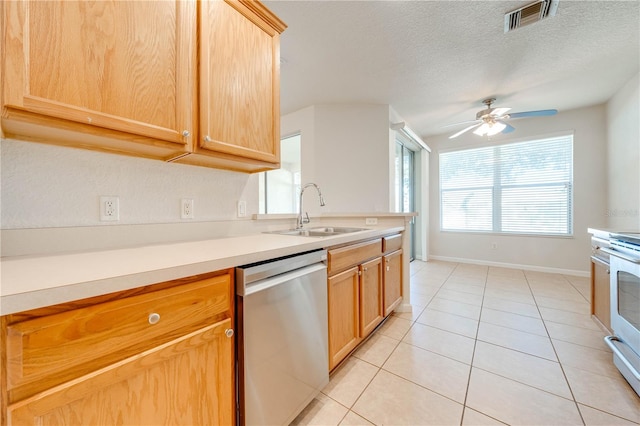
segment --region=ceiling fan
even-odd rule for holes
[[[506,113],[512,108],[492,108],[492,103],[497,99],[493,98],[488,98],[482,101],[487,108],[476,113],[476,120],[452,124],[444,127],[453,126],[463,124],[473,123],[473,124],[458,132],[450,136],[449,139],[453,139],[470,130],[476,128],[473,133],[482,136],[492,136],[498,133],[510,133],[516,129],[505,121],[514,119],[537,116],[549,116],[557,114],[557,110],[553,109],[521,112],[508,114]]]

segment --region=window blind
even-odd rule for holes
[[[442,153],[439,155],[440,165],[440,206],[442,230],[546,235],[572,235],[573,134],[557,137]]]

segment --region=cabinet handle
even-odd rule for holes
[[[226,329],[225,332],[226,337],[230,338],[233,337],[234,333],[234,330],[232,329]]]
[[[191,135],[189,131],[187,130],[183,130],[182,135],[184,137],[189,137]]]
[[[367,272],[368,270],[368,268],[366,267],[362,269],[365,271],[363,272]]]
[[[204,141],[206,142],[210,142],[213,140],[207,135],[205,136],[204,137]]]
[[[359,270],[357,273],[358,276],[361,276],[362,275],[362,271]]]
[[[157,313],[151,313],[148,318],[148,320],[149,324],[153,325],[159,322],[160,318],[160,315]]]
[[[390,266],[387,266],[386,269],[386,271],[390,271]]]

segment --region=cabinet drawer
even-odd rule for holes
[[[9,390],[38,381],[30,390],[17,390],[14,397],[19,398],[94,370],[171,340],[179,336],[195,330],[231,314],[231,277],[227,274],[153,292],[98,304],[57,314],[24,321],[7,326],[6,348]]]
[[[373,258],[381,255],[381,238],[363,242],[344,247],[329,250],[327,255],[328,263],[328,274],[336,273]]]
[[[398,250],[402,248],[402,234],[396,234],[398,235],[385,236],[382,240],[382,249],[383,253],[389,253]]]

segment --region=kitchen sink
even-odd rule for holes
[[[356,232],[367,230],[369,228],[345,227],[318,227],[316,228],[290,229],[278,231],[272,231],[267,233],[272,233],[276,234],[298,236],[317,237],[321,237],[337,235]]]

